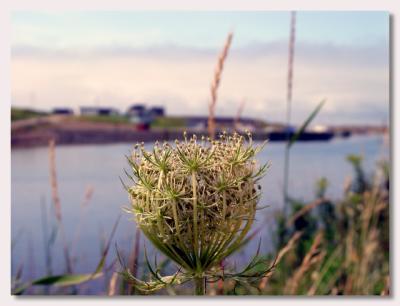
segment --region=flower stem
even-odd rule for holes
[[[192,172],[191,179],[192,183],[193,201],[193,233],[194,247],[193,247],[197,270],[199,271],[200,267],[200,261],[199,259],[200,255],[198,241],[198,222],[197,191],[197,187],[196,174],[193,170]]]
[[[206,293],[206,278],[204,277],[196,277],[194,278],[195,286],[195,295],[205,295]]]

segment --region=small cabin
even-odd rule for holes
[[[157,106],[155,107],[151,107],[149,110],[149,115],[153,118],[163,117],[165,115],[165,111],[163,107]]]
[[[119,111],[117,109],[110,107],[94,107],[90,106],[88,107],[81,107],[80,110],[80,114],[83,116],[115,116],[119,115]]]
[[[73,115],[74,113],[74,112],[71,108],[63,107],[57,107],[52,110],[52,114],[57,115]]]
[[[138,129],[145,130],[149,129],[151,124],[156,118],[163,117],[165,113],[164,107],[158,106],[147,108],[145,104],[138,103],[132,105],[127,109],[126,114],[129,119],[131,123],[135,124]]]
[[[140,116],[138,117],[145,115],[146,110],[146,106],[143,104],[137,104],[130,106],[126,112],[128,116]]]
[[[138,128],[142,130],[146,130],[150,128],[150,125],[152,121],[152,119],[144,104],[136,104],[129,107],[126,113],[128,117],[130,122],[136,125],[137,127]]]

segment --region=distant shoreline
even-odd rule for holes
[[[170,141],[183,138],[183,129],[174,129],[158,128],[146,130],[138,130],[135,125],[129,123],[91,122],[63,116],[47,116],[49,117],[34,118],[12,122],[11,135],[11,148],[25,148],[47,146],[50,140],[54,140],[58,146],[59,145],[99,144],[148,142],[161,141]],[[336,131],[314,132],[306,132],[299,137],[298,141],[328,141],[339,135],[348,137],[351,134],[377,133],[384,132],[384,128],[378,128],[367,130],[359,128],[353,130],[345,135],[339,127]],[[267,132],[266,130],[252,131],[253,139],[257,141],[284,141],[287,135],[284,130],[276,130]],[[187,129],[187,133],[195,133],[200,136],[207,135],[207,130],[201,129]]]

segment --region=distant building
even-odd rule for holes
[[[81,107],[80,110],[80,114],[83,116],[115,116],[119,115],[119,111],[117,109],[110,107],[96,107],[90,106],[88,107]]]
[[[140,117],[144,116],[146,112],[146,108],[144,104],[136,104],[129,107],[126,113],[129,117]]]
[[[140,129],[146,130],[149,129],[152,120],[144,104],[136,104],[129,107],[126,113],[128,117],[130,122],[134,124]]]
[[[136,124],[139,129],[147,129],[151,126],[150,125],[156,118],[164,116],[165,112],[164,108],[162,107],[156,107],[148,108],[143,104],[135,104],[131,106],[130,106],[127,111],[126,113],[131,123]]]
[[[52,110],[52,114],[59,115],[73,115],[74,113],[74,112],[71,108],[61,107],[59,108],[55,108]]]
[[[149,113],[151,117],[155,118],[159,117],[163,117],[165,115],[165,111],[163,107],[153,107],[149,109]]]

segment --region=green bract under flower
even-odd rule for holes
[[[198,275],[202,275],[220,263],[223,259],[242,246],[253,223],[260,194],[256,183],[266,171],[268,165],[258,166],[254,157],[262,147],[253,146],[250,133],[247,139],[235,133],[231,137],[223,133],[217,141],[211,141],[203,137],[199,141],[194,134],[190,139],[185,138],[182,142],[176,141],[174,147],[167,143],[160,145],[156,144],[152,152],[146,151],[143,146],[137,145],[132,155],[128,160],[134,175],[128,175],[134,182],[132,186],[127,187],[131,201],[130,211],[134,214],[136,222],[148,239],[161,251],[188,272]]]

